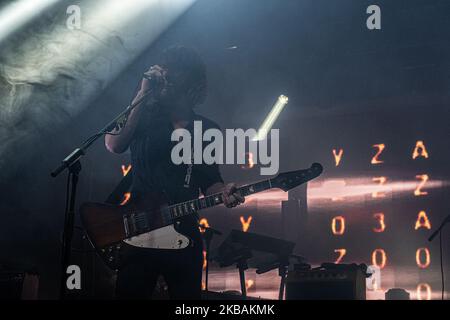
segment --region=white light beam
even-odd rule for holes
[[[254,141],[264,140],[266,138],[267,134],[271,129],[274,123],[288,102],[288,97],[284,95],[280,95],[277,101],[268,115],[259,129],[256,137],[253,138],[253,142]]]

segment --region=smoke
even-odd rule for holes
[[[22,152],[33,146],[34,142],[43,134],[59,127],[71,119],[90,103],[125,68],[183,12],[192,4],[192,0],[180,0],[169,2],[136,0],[131,4],[117,0],[106,1],[82,1],[79,6],[81,10],[81,29],[70,30],[66,25],[67,15],[65,6],[61,5],[54,8],[54,12],[48,12],[41,16],[29,26],[8,39],[0,51],[0,135],[2,139],[0,146],[0,176],[14,169],[11,164],[19,165],[18,147]]]

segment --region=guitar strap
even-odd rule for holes
[[[184,187],[186,188],[190,188],[190,184],[192,173],[193,164],[194,160],[194,149],[195,148],[191,147],[191,160],[187,168],[185,177],[184,182]]]

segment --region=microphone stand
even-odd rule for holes
[[[223,234],[219,231],[210,227],[205,227],[204,225],[200,224],[199,223],[199,227],[204,230],[203,235],[203,236],[205,243],[206,255],[205,260],[206,258],[205,277],[205,289],[206,295],[208,292],[208,288],[209,268],[209,264],[210,246],[214,234],[218,235],[222,235]]]
[[[450,222],[450,215],[448,215],[444,220],[436,231],[429,237],[428,241],[432,242],[431,241],[439,234],[440,258],[441,276],[442,290],[441,295],[441,299],[444,300],[445,290],[444,267],[443,269],[443,258],[442,237],[442,230],[446,223]]]
[[[143,95],[119,114],[98,132],[83,142],[81,146],[74,149],[67,157],[63,159],[61,165],[51,172],[51,176],[55,178],[66,169],[68,172],[65,214],[64,227],[62,240],[61,255],[60,295],[60,299],[64,299],[66,292],[66,272],[70,262],[71,252],[71,245],[73,234],[75,210],[75,203],[78,179],[79,179],[79,174],[82,169],[80,159],[85,155],[88,148],[97,140],[102,136],[113,130],[117,125],[118,123],[126,118],[134,108],[146,99],[153,90],[147,90]]]
[[[429,237],[428,241],[430,241],[431,242],[441,231],[445,225],[446,223],[450,222],[450,215],[448,216],[447,216],[436,231]]]

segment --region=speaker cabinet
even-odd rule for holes
[[[304,271],[296,270],[289,272],[286,282],[286,300],[366,300],[366,278],[364,274],[361,270],[353,268],[348,269],[330,270],[308,270]]]

